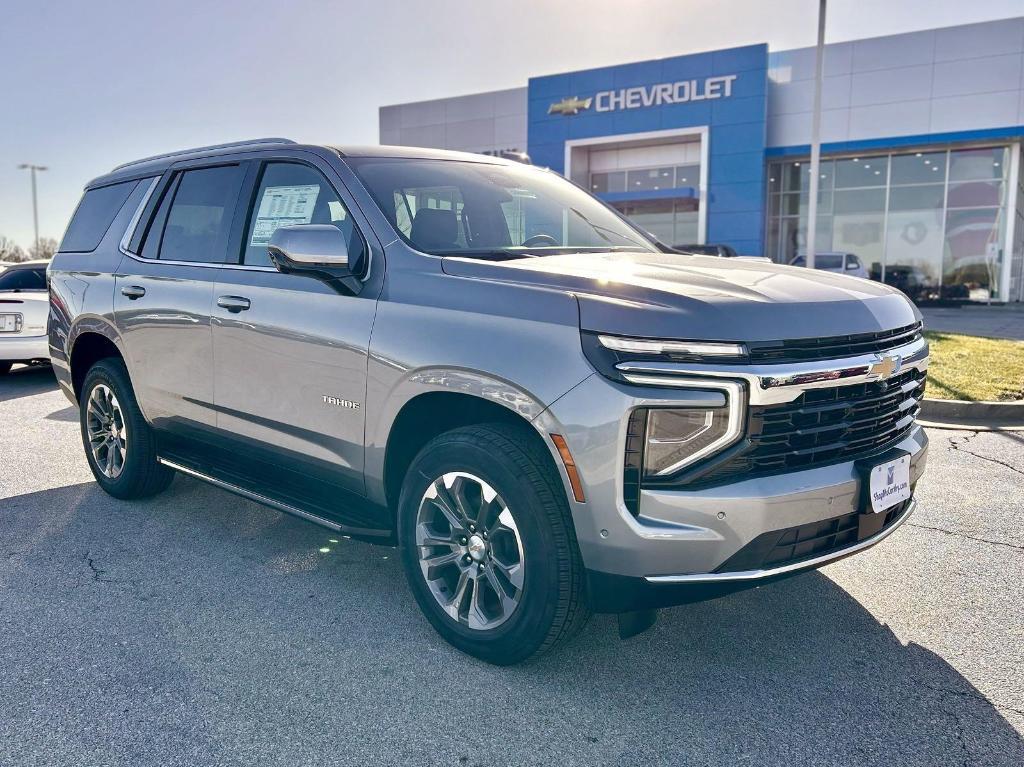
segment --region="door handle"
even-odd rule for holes
[[[218,297],[217,302],[218,306],[227,310],[232,313],[237,313],[249,309],[251,304],[250,300],[244,297],[227,295]]]
[[[141,286],[132,285],[130,286],[125,286],[121,288],[121,294],[131,300],[135,300],[142,297],[146,294],[145,288]]]

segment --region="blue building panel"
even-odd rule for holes
[[[709,143],[706,193],[707,241],[728,244],[749,255],[763,252],[768,49],[764,44],[533,78],[528,87],[528,150],[534,162],[564,173],[565,142],[686,128],[706,128]]]

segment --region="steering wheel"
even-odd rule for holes
[[[543,245],[549,245],[558,246],[559,244],[558,240],[551,235],[540,233],[530,237],[522,243],[522,247],[531,247]]]

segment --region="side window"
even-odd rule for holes
[[[180,174],[169,184],[155,213],[149,222],[140,253],[143,258],[156,259],[159,253],[161,238],[163,234],[169,209],[174,197],[180,178]]]
[[[244,243],[243,264],[265,266],[273,265],[266,250],[271,237],[276,229],[282,226],[301,224],[332,224],[344,233],[348,243],[350,264],[357,265],[365,262],[365,244],[347,208],[323,175],[314,168],[298,163],[276,162],[266,164],[250,213],[249,224]]]
[[[166,216],[158,258],[162,260],[220,263],[226,261],[227,245],[231,223],[243,177],[242,167],[234,165],[190,170],[182,173]]]
[[[75,211],[59,248],[60,252],[90,252],[96,249],[113,220],[139,181],[131,181],[87,190]]]

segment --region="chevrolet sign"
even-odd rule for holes
[[[703,80],[687,80],[598,92],[592,97],[583,98],[575,97],[563,99],[550,105],[547,114],[575,115],[593,106],[596,112],[606,112],[726,98],[732,95],[733,85],[738,76],[734,74],[707,78]]]

